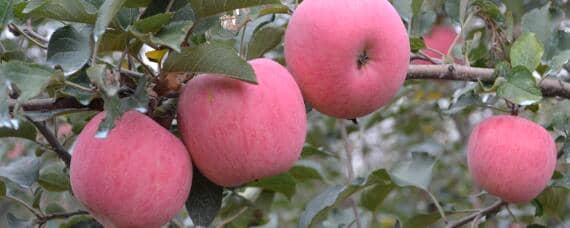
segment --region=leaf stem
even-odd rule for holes
[[[38,218],[40,218],[44,215],[43,214],[41,211],[35,209],[31,206],[22,200],[15,197],[10,196],[8,195],[3,196],[8,199],[12,200],[23,206],[27,209]]]
[[[438,200],[432,192],[428,190],[426,190],[426,191],[432,200],[445,223],[447,224],[448,222],[448,220],[443,209]]]

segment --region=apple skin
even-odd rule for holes
[[[299,85],[304,96],[311,105],[318,111],[337,118],[351,119],[369,114],[389,102],[396,94],[404,83],[408,67],[410,49],[409,40],[406,29],[397,12],[387,0],[305,0],[298,7],[291,18],[285,35],[284,48],[286,61],[289,69]],[[359,64],[360,56],[365,53],[368,58],[365,64]]]
[[[192,166],[189,154],[181,141],[148,117],[135,111],[127,111],[120,119],[115,122],[116,126],[105,139],[95,138],[96,131],[105,113],[99,113],[89,122],[79,135],[73,151],[70,172],[71,184],[74,195],[100,223],[106,227],[127,228],[157,228],[167,223],[183,206],[191,188]]]
[[[286,68],[271,60],[265,59],[257,59],[249,61],[257,76],[258,86],[219,75],[209,74],[199,75],[188,82],[179,98],[178,107],[178,121],[183,140],[188,149],[197,168],[211,181],[221,186],[228,187],[238,186],[251,181],[265,177],[272,176],[285,172],[298,160],[304,143],[306,132],[306,116],[304,102],[300,91],[294,80]]]
[[[556,145],[550,134],[541,126],[533,122],[520,117],[502,115],[488,118],[477,125],[473,130],[469,139],[468,148],[468,164],[471,175],[476,183],[484,190],[510,203],[524,203],[529,202],[540,194],[550,181],[556,166]]]
[[[457,34],[455,30],[452,27],[443,25],[435,25],[432,29],[427,35],[423,37],[425,42],[426,46],[430,48],[438,51],[444,54],[447,54]],[[426,49],[424,52],[427,56],[432,58],[441,59],[445,57],[440,54],[431,50]],[[411,62],[414,64],[428,65],[433,63],[423,60],[415,60]],[[455,63],[461,64],[462,61],[458,60],[455,60]]]

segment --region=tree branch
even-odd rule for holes
[[[407,80],[417,80],[422,79],[443,80],[468,81],[476,81],[480,80],[484,82],[493,82],[495,79],[493,75],[494,69],[484,68],[470,67],[459,65],[410,65],[408,71]],[[558,97],[570,99],[570,83],[564,82],[560,80],[552,79],[544,79],[540,84],[540,86],[543,96],[550,97]]]
[[[28,120],[28,121],[32,123],[45,138],[48,142],[53,148],[53,149],[57,154],[60,159],[63,160],[68,168],[70,167],[71,157],[71,156],[58,140],[54,133],[49,130],[46,125],[35,121],[29,117],[25,116]]]
[[[447,226],[447,228],[454,228],[459,227],[468,223],[478,218],[485,217],[499,212],[502,208],[504,206],[508,205],[508,203],[504,201],[500,200],[499,200],[492,205],[476,213],[474,213],[459,220],[454,222],[450,222]]]
[[[46,223],[50,220],[57,219],[64,219],[78,215],[84,215],[88,214],[88,212],[79,210],[81,211],[77,211],[68,213],[59,213],[42,216],[38,218],[36,223],[41,226],[42,225]]]

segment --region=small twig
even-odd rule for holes
[[[338,120],[339,126],[341,130],[341,136],[344,143],[346,155],[347,181],[349,185],[352,184],[353,179],[354,177],[353,156],[353,149],[349,139],[346,127],[345,120]],[[349,198],[349,202],[351,206],[353,213],[355,217],[356,225],[357,228],[361,228],[362,226],[360,219],[360,217],[357,206],[353,199]]]
[[[35,121],[29,117],[25,116],[29,122],[31,122],[45,138],[52,147],[57,154],[60,159],[65,163],[68,168],[70,167],[71,157],[71,156],[68,152],[60,143],[55,135],[43,124]]]
[[[12,200],[23,206],[27,209],[38,218],[41,218],[43,215],[41,211],[37,210],[31,206],[27,203],[18,198],[7,195],[5,195],[4,198]]]
[[[170,0],[165,10],[165,12],[166,12],[168,13],[171,9],[175,1],[176,0]]]
[[[64,83],[64,84],[78,89],[81,90],[88,92],[95,92],[90,88],[88,88],[73,82],[65,80]]]
[[[35,39],[38,37],[32,37],[32,36],[29,31],[26,31],[22,29],[13,23],[9,23],[8,27],[11,31],[17,35],[20,34],[27,38],[30,41],[36,45],[43,49],[47,49],[47,41],[44,40],[46,39],[38,38],[39,40]]]
[[[508,204],[507,202],[500,200],[499,200],[492,205],[484,209],[483,209],[476,213],[474,213],[459,220],[454,222],[449,223],[446,228],[454,228],[459,227],[468,223],[478,218],[479,217],[485,217],[492,214],[498,213],[501,209],[504,206]]]
[[[432,200],[445,223],[447,224],[448,222],[448,220],[446,216],[442,206],[440,204],[437,198],[430,191],[426,190],[426,191]]]
[[[153,69],[149,66],[144,63],[139,57],[135,55],[131,55],[134,60],[135,60],[141,64],[145,70],[146,71],[151,75],[152,75],[153,78],[156,78],[156,74],[155,74]]]
[[[58,219],[64,219],[78,215],[84,215],[89,213],[86,211],[74,211],[76,212],[64,213],[57,213],[39,217],[36,222],[39,226],[43,226],[46,223],[51,220]]]

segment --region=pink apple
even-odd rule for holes
[[[305,0],[298,7],[291,18],[285,36],[285,57],[289,69],[295,78],[308,102],[318,111],[334,117],[350,119],[366,115],[378,109],[391,100],[403,85],[408,67],[410,47],[407,32],[397,12],[387,0]]]
[[[192,166],[188,152],[181,141],[148,117],[135,111],[129,111],[116,121],[116,126],[105,139],[96,138],[95,134],[101,121],[105,114],[101,113],[94,117],[79,134],[72,156],[70,171],[72,189],[75,196],[99,222],[106,227],[125,228],[129,227],[146,228],[156,228],[165,224],[182,208],[191,188]]]
[[[456,31],[452,27],[448,26],[440,25],[435,25],[432,29],[424,38],[425,45],[431,49],[425,49],[424,53],[429,57],[437,59],[442,59],[445,57],[441,54],[447,54],[450,49],[453,42],[457,35]],[[414,64],[430,64],[432,63],[424,60],[415,60],[411,62]],[[461,63],[461,60],[456,60],[455,63]]]
[[[556,145],[549,133],[540,125],[520,117],[510,116],[494,116],[483,121],[475,127],[469,139],[468,148],[468,164],[471,175],[477,184],[486,191],[511,203],[522,203],[529,202],[544,190],[552,176],[556,165]]]
[[[215,183],[222,186],[237,186],[258,179],[279,174],[287,171],[298,159],[303,146],[306,132],[306,116],[302,95],[293,78],[285,68],[277,63],[267,59],[256,59],[249,62],[253,68],[257,77],[258,85],[251,84],[222,76],[209,74],[199,75],[188,82],[180,96],[178,104],[178,119],[183,140],[191,154],[194,163],[205,176]]]

